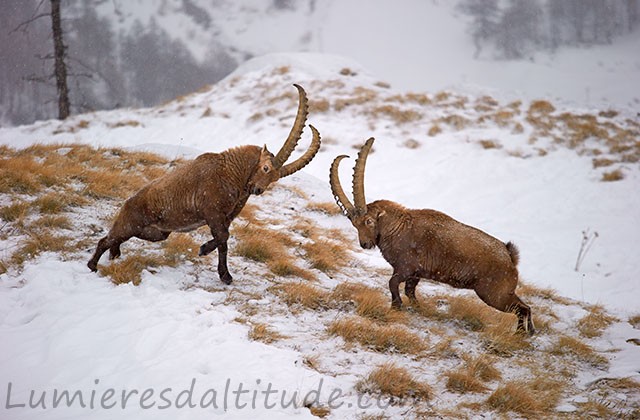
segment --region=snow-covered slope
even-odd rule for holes
[[[77,143],[158,152],[170,158],[192,157],[201,151],[218,151],[241,144],[266,144],[272,152],[280,147],[295,113],[296,97],[292,82],[304,85],[312,105],[308,121],[320,130],[324,142],[320,153],[302,173],[281,181],[270,193],[250,199],[273,229],[291,233],[291,223],[304,215],[322,229],[336,229],[356,244],[355,232],[345,217],[321,215],[305,208],[307,202],[332,202],[327,180],[329,164],[337,154],[351,154],[370,136],[376,136],[375,149],[368,161],[365,183],[368,200],[391,199],[412,207],[435,208],[502,239],[516,241],[521,251],[520,273],[523,283],[552,288],[578,302],[554,303],[553,330],[572,331],[587,312],[579,302],[600,303],[618,320],[590,344],[609,359],[609,368],[576,365],[574,397],[563,397],[562,410],[571,411],[592,397],[589,387],[603,378],[638,377],[638,346],[625,341],[639,336],[627,319],[638,312],[636,291],[640,285],[638,212],[640,177],[637,162],[625,161],[604,140],[590,137],[570,147],[553,137],[563,134],[557,126],[544,137],[528,119],[529,102],[514,104],[499,98],[468,97],[454,92],[426,93],[393,89],[353,61],[334,56],[313,54],[279,54],[253,59],[217,85],[156,108],[115,110],[75,116],[65,121],[47,121],[28,126],[0,129],[0,144],[20,148],[39,143]],[[380,408],[358,409],[354,384],[376,366],[394,357],[441,391],[444,387],[440,373],[455,368],[461,359],[412,358],[394,353],[381,354],[347,346],[325,332],[326,325],[345,316],[344,310],[287,312],[267,291],[274,281],[262,266],[234,255],[229,260],[235,283],[227,288],[220,283],[213,267],[185,265],[143,272],[142,285],[113,285],[106,279],[87,272],[83,256],[48,253],[0,276],[0,373],[11,385],[11,404],[28,403],[30,389],[51,394],[53,389],[84,390],[86,398],[115,387],[117,405],[121,390],[140,390],[131,400],[134,408],[120,411],[130,418],[209,418],[212,414],[233,418],[268,418],[312,417],[307,408],[264,408],[264,392],[271,387],[299,397],[323,384],[325,403],[333,389],[341,389],[344,405],[331,410],[332,418],[355,418],[357,414],[380,414]],[[329,289],[348,280],[386,290],[386,264],[377,250],[351,252],[352,263],[335,275],[318,274],[318,287]],[[249,322],[263,321],[285,335],[281,345],[270,346],[247,340],[246,305],[253,311]],[[96,223],[107,229],[106,219],[119,202],[102,203],[73,217],[79,233]],[[209,388],[217,390],[217,407],[174,409],[180,391],[189,389],[193,378],[197,406]],[[254,390],[258,395],[257,409],[233,409],[236,394],[229,394],[229,410],[220,403],[228,378],[232,392],[241,382],[248,391],[238,397],[251,408]],[[611,117],[594,116],[599,122],[630,131],[639,127],[630,110]],[[574,271],[583,229],[599,232],[578,270]],[[482,348],[473,332],[450,343],[460,352]],[[49,409],[44,412],[48,418],[87,417],[87,409]],[[531,375],[508,358],[501,361],[506,380]],[[526,358],[550,347],[554,338],[543,329]],[[155,409],[136,410],[145,387],[154,387]],[[458,292],[422,281],[418,289],[419,296]],[[442,391],[432,407],[456,408],[458,396]],[[388,416],[421,416],[402,404],[381,411]],[[30,418],[41,409],[3,408],[11,418]],[[420,337],[439,349],[429,323],[421,321]],[[617,182],[601,182],[604,173],[615,167],[625,176]],[[167,414],[156,407],[166,403],[157,394],[166,388],[173,405]],[[3,242],[0,259],[5,259],[15,247],[10,235]],[[112,418],[116,408],[91,411],[90,418]],[[637,403],[638,394],[611,396],[632,406]],[[593,157],[613,159],[612,166],[594,168]],[[131,243],[125,251],[154,249],[152,244]],[[343,185],[350,185],[351,166],[342,166]],[[560,108],[553,115],[567,113],[582,115],[588,110]],[[504,120],[494,116],[506,108],[514,111]],[[310,134],[306,128],[299,150],[308,145]],[[4,195],[3,206],[14,198]]]

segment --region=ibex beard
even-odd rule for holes
[[[458,288],[471,289],[488,305],[503,312],[514,312],[518,319],[517,330],[531,335],[535,332],[530,309],[515,293],[519,277],[517,266],[519,255],[517,247],[511,242],[505,243],[476,228],[460,223],[442,212],[427,209],[421,210],[408,209],[392,201],[380,200],[366,204],[364,192],[364,172],[367,158],[374,141],[371,137],[360,150],[354,169],[353,182],[353,205],[348,199],[341,186],[338,175],[339,161],[348,156],[342,155],[335,158],[330,169],[330,183],[332,191],[338,205],[357,230],[361,247],[367,249],[377,246],[385,259],[393,267],[393,274],[389,282],[393,307],[401,308],[402,302],[399,292],[399,284],[405,282],[405,295],[412,301],[416,300],[415,291],[418,283],[422,277]]]
[[[121,244],[133,237],[154,242],[165,240],[173,232],[188,232],[205,225],[209,226],[213,239],[200,246],[199,255],[206,255],[218,249],[218,272],[221,280],[228,285],[233,281],[227,266],[227,244],[230,224],[242,210],[250,195],[260,195],[274,182],[303,168],[313,159],[320,147],[320,136],[317,130],[311,125],[312,137],[311,144],[305,153],[292,163],[285,164],[300,139],[308,113],[307,95],[302,87],[294,85],[298,89],[299,105],[293,126],[281,149],[275,156],[264,147],[249,145],[233,148],[220,153],[206,153],[151,182],[124,203],[108,235],[100,240],[94,253],[87,265],[92,271],[96,271],[99,259],[105,251],[109,250],[111,259],[119,257]]]

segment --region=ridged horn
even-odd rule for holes
[[[317,153],[319,149],[321,144],[321,140],[320,135],[318,131],[314,126],[310,125],[310,128],[312,132],[312,140],[311,144],[307,150],[303,155],[293,162],[285,165],[280,169],[280,177],[285,177],[294,173],[300,170],[306,166],[313,159]]]
[[[301,136],[306,120],[308,113],[308,103],[306,93],[302,87],[297,84],[293,85],[298,89],[299,97],[299,103],[296,117],[292,128],[287,139],[273,160],[273,165],[275,169],[280,169],[289,157],[295,148]]]
[[[362,215],[366,213],[366,203],[364,191],[364,175],[367,158],[375,139],[371,136],[361,148],[358,154],[354,168],[353,179],[353,186],[352,184],[355,209],[358,215]]]
[[[339,178],[338,169],[341,160],[349,157],[346,155],[340,155],[335,158],[330,167],[330,184],[333,196],[338,206],[347,217],[351,219],[355,212],[355,209],[352,203],[348,199],[341,186]]]

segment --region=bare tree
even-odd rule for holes
[[[69,93],[67,82],[67,69],[65,61],[66,57],[66,47],[63,41],[63,33],[61,25],[60,8],[60,0],[51,0],[51,14],[52,30],[54,46],[54,58],[55,62],[54,69],[58,99],[58,118],[62,120],[67,118],[70,114]]]

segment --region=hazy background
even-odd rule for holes
[[[554,95],[586,104],[598,100],[619,106],[637,106],[640,94],[627,87],[609,92],[610,79],[628,79],[630,74],[640,74],[640,37],[640,0],[461,0],[456,2],[428,0],[345,0],[341,1],[325,0],[62,0],[62,11],[65,42],[68,47],[69,85],[73,113],[130,106],[153,106],[220,80],[251,57],[272,52],[293,51],[313,51],[338,54],[354,58],[384,80],[399,88],[419,90],[442,89],[456,84],[509,91],[531,88],[530,95]],[[41,18],[16,31],[20,24],[50,9],[48,0],[0,0],[0,125],[17,125],[57,116],[54,81],[51,77],[53,60],[46,58],[53,50],[49,17]],[[591,84],[580,83],[581,73],[605,75]],[[613,60],[604,53],[608,51],[616,51]],[[571,51],[582,55],[576,60]]]

